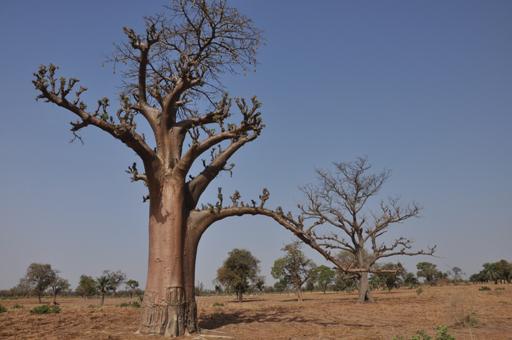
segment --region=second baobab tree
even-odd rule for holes
[[[143,182],[149,190],[144,200],[149,200],[149,260],[140,333],[173,336],[179,336],[197,331],[197,311],[194,293],[194,278],[197,247],[202,234],[213,222],[226,217],[244,214],[240,209],[231,209],[221,213],[222,203],[197,207],[202,194],[214,179],[223,171],[232,171],[233,165],[228,161],[241,148],[258,137],[264,126],[259,112],[260,104],[255,97],[249,101],[231,98],[224,92],[220,77],[223,73],[244,70],[255,65],[255,56],[260,40],[260,33],[251,20],[221,0],[172,0],[165,12],[145,19],[145,28],[141,33],[125,26],[126,41],[118,45],[113,58],[124,77],[123,87],[117,104],[106,98],[98,99],[96,107],[89,107],[83,98],[87,88],[79,85],[79,79],[59,77],[56,65],[41,66],[35,74],[34,84],[39,93],[38,98],[67,110],[77,118],[70,123],[74,138],[81,140],[79,133],[86,127],[96,127],[124,144],[135,152],[142,164],[133,163],[128,170],[132,180]],[[205,167],[198,172],[190,172],[196,162]],[[148,126],[149,134],[140,131],[140,125]]]
[[[359,301],[363,302],[372,301],[368,280],[369,273],[389,272],[394,270],[379,269],[377,265],[379,260],[394,256],[432,255],[435,247],[424,250],[413,250],[411,239],[400,237],[385,243],[382,237],[394,225],[402,223],[419,215],[420,207],[414,203],[402,207],[396,199],[381,200],[376,209],[370,209],[367,203],[378,194],[390,175],[389,171],[371,173],[371,166],[366,158],[359,158],[353,162],[334,164],[334,172],[317,170],[318,182],[304,187],[305,205],[299,205],[301,212],[298,222],[288,218],[287,222],[300,232],[306,243],[318,251],[341,270],[356,275],[359,282]],[[346,254],[350,257],[350,261],[343,260],[333,252]]]

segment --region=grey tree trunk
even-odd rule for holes
[[[300,286],[297,286],[296,289],[297,299],[300,303],[301,302],[303,301],[303,297],[302,290]]]
[[[359,302],[363,303],[368,302],[373,302],[373,299],[371,295],[369,287],[368,272],[364,272],[360,274],[359,281]]]

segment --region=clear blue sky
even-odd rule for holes
[[[232,1],[233,5],[252,18],[265,33],[267,43],[260,51],[257,72],[223,78],[231,95],[258,96],[264,104],[263,113],[267,127],[260,138],[237,154],[234,176],[222,175],[205,196],[214,202],[216,186],[224,186],[226,193],[238,189],[245,198],[256,197],[264,185],[272,190],[270,204],[293,208],[301,198],[297,186],[313,181],[315,168],[326,168],[333,161],[348,161],[359,155],[367,155],[376,168],[391,168],[394,174],[383,191],[387,195],[400,195],[404,202],[415,200],[424,207],[422,218],[396,228],[390,236],[405,235],[415,240],[418,246],[438,244],[438,258],[431,259],[443,270],[459,265],[467,274],[478,270],[483,262],[512,257],[512,92],[512,1],[283,1]],[[115,99],[119,83],[110,66],[101,66],[112,50],[112,43],[123,40],[121,26],[141,27],[141,17],[159,11],[166,1],[7,1],[2,2],[0,13],[1,48],[0,69],[0,289],[14,286],[32,261],[50,263],[75,285],[80,274],[98,275],[104,269],[123,270],[131,277],[144,282],[146,272],[147,234],[147,205],[140,202],[145,189],[140,184],[131,184],[124,171],[136,156],[117,141],[91,128],[83,134],[86,145],[68,143],[70,114],[50,105],[33,101],[36,94],[30,81],[39,64],[52,62],[61,66],[62,74],[79,77],[95,99],[106,95]],[[219,222],[206,233],[200,245],[197,280],[209,285],[228,251],[235,247],[247,248],[262,261],[262,273],[269,281],[272,261],[280,255],[280,248],[293,237],[281,227],[259,216]],[[411,270],[420,258],[402,259]],[[319,257],[308,250],[308,254],[320,263]]]

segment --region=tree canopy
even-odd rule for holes
[[[261,278],[258,276],[259,270],[259,260],[254,257],[248,250],[242,249],[234,249],[228,253],[228,257],[217,271],[217,280],[228,290],[236,293],[238,301],[243,301],[243,294],[247,292],[251,286],[258,284]]]

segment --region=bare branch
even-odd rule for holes
[[[43,99],[64,108],[78,116],[79,120],[71,123],[72,127],[71,130],[74,134],[81,129],[89,125],[95,126],[107,132],[124,143],[133,150],[145,161],[150,161],[154,156],[154,152],[146,143],[143,137],[135,131],[136,126],[133,120],[134,113],[130,108],[126,107],[126,101],[122,99],[122,106],[117,115],[119,123],[115,124],[112,116],[108,114],[109,101],[107,97],[98,101],[98,105],[95,113],[90,113],[86,111],[87,105],[81,101],[80,97],[87,89],[81,86],[76,92],[74,100],[69,101],[67,97],[69,93],[73,90],[78,81],[77,79],[71,78],[67,80],[61,76],[59,80],[60,86],[56,87],[57,81],[55,77],[55,73],[58,68],[52,64],[48,66],[42,65],[34,76],[33,83],[36,89],[40,91],[38,99]],[[121,115],[124,111],[125,115]]]
[[[228,159],[243,145],[257,138],[264,126],[261,119],[259,109],[261,105],[254,96],[250,108],[243,99],[236,99],[237,105],[243,117],[242,121],[238,125],[230,124],[227,129],[217,133],[212,131],[206,139],[199,141],[199,132],[192,130],[192,144],[189,149],[179,161],[176,168],[183,174],[187,174],[195,160],[206,151],[218,144],[227,140],[231,140],[229,147],[218,155],[205,170],[201,175],[195,178],[196,182],[190,185],[192,190],[200,181],[203,185],[198,192],[201,194],[205,187],[224,167]]]

